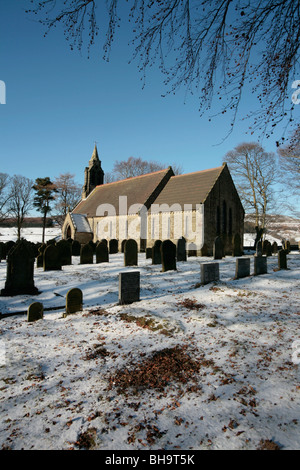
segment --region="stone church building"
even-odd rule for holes
[[[234,237],[238,236],[242,245],[244,221],[244,210],[226,163],[216,168],[175,176],[171,167],[151,173],[111,183],[104,183],[104,176],[96,145],[88,165],[85,169],[85,178],[81,200],[73,210],[67,214],[62,230],[63,238],[71,238],[82,243],[92,241],[117,239],[121,250],[121,242],[129,238],[134,238],[137,242],[140,250],[144,251],[146,247],[152,247],[156,240],[171,239],[175,244],[179,238],[184,237],[187,244],[187,249],[200,255],[212,255],[214,239],[218,236],[222,237],[225,254],[232,254],[233,242]]]

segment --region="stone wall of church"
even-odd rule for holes
[[[232,255],[233,245],[233,238],[237,233],[241,239],[241,243],[243,243],[244,227],[244,211],[237,192],[228,169],[225,168],[209,194],[204,204],[205,229],[204,230],[204,242],[207,248],[209,256],[213,254],[213,244],[216,237],[221,235],[223,242],[224,250],[224,254]]]

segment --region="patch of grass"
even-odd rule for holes
[[[96,428],[93,427],[88,429],[84,432],[80,434],[79,435],[77,440],[74,444],[80,449],[84,449],[88,450],[94,447],[95,447],[96,441],[96,436],[97,432]]]

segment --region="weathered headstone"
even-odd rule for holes
[[[125,244],[124,251],[124,266],[134,266],[138,265],[138,247],[137,242],[133,239],[128,239]]]
[[[171,270],[176,270],[176,245],[170,240],[164,240],[161,245],[161,256],[162,268],[162,272],[165,272]]]
[[[222,259],[223,255],[223,245],[222,238],[219,236],[215,238],[213,246],[213,256],[215,260]]]
[[[30,244],[25,239],[20,239],[9,252],[7,258],[7,273],[5,287],[1,291],[1,296],[11,296],[23,294],[27,294],[34,295],[38,294],[38,290],[34,284],[34,263],[35,259],[33,250]]]
[[[267,257],[265,256],[254,256],[254,275],[268,274],[267,273]]]
[[[43,304],[39,302],[34,302],[28,307],[27,314],[27,321],[29,322],[33,322],[38,320],[43,319]]]
[[[249,276],[250,276],[250,258],[238,258],[237,257],[236,262],[235,279],[243,278]]]
[[[125,240],[122,240],[121,245],[121,252],[124,253],[125,245],[127,241],[127,239],[123,239]]]
[[[201,248],[200,252],[200,256],[205,257],[209,256],[208,255],[208,248],[207,244],[204,243],[202,247]]]
[[[72,288],[67,292],[66,299],[66,314],[63,316],[81,311],[82,310],[83,300],[83,296],[82,291],[78,288]]]
[[[176,252],[177,261],[185,261],[187,260],[186,249],[186,241],[184,237],[181,237],[181,238],[177,240],[177,254]]]
[[[152,264],[154,265],[161,264],[161,250],[160,252],[161,242],[162,244],[161,240],[156,240],[152,249]]]
[[[88,243],[85,244],[81,246],[80,255],[80,264],[93,264],[93,250],[92,246]]]
[[[116,239],[113,239],[109,240],[109,252],[110,254],[114,254],[118,253],[118,240]]]
[[[140,272],[136,271],[133,272],[119,273],[119,304],[129,304],[140,300]]]
[[[71,243],[67,240],[63,239],[56,243],[56,245],[59,251],[59,254],[62,266],[67,265],[71,265],[72,263],[72,250]]]
[[[287,269],[287,254],[286,250],[282,250],[284,249],[280,250],[279,249],[278,256],[278,268],[281,269]]]
[[[96,251],[96,263],[110,262],[109,261],[109,254],[107,244],[103,242],[101,242],[97,244]]]
[[[146,259],[152,259],[152,247],[147,247],[146,250]]]
[[[203,263],[200,265],[201,269],[201,284],[205,285],[211,282],[219,281],[219,264],[217,263]]]
[[[278,246],[276,241],[274,241],[272,245],[272,252],[273,254],[277,254],[278,252]]]
[[[233,238],[233,256],[236,257],[242,256],[243,252],[242,251],[242,246],[240,234],[236,233]]]
[[[75,256],[80,256],[80,253],[81,245],[78,240],[74,240],[72,243],[72,255]]]
[[[48,245],[47,245],[44,251],[43,258],[43,263],[44,271],[57,270],[61,270],[61,261],[59,253],[59,250],[56,245],[50,244]]]

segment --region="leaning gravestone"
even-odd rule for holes
[[[268,274],[267,273],[267,257],[265,256],[254,256],[254,275]]]
[[[124,266],[137,266],[138,264],[138,247],[137,243],[134,239],[130,239],[126,241],[124,248]]]
[[[250,276],[250,258],[237,258],[236,260],[236,264],[235,279],[243,278],[249,276]]]
[[[287,269],[287,255],[286,250],[282,250],[284,249],[280,250],[279,249],[278,256],[278,268],[281,269]]]
[[[176,245],[170,240],[164,240],[161,245],[161,256],[162,268],[162,272],[165,272],[171,270],[176,270]]]
[[[96,249],[96,263],[110,262],[109,261],[109,254],[107,244],[103,242],[101,242],[97,244]]]
[[[43,263],[44,271],[57,270],[61,270],[61,262],[59,254],[59,250],[56,245],[50,244],[45,248],[43,256]]]
[[[160,252],[161,242],[162,244],[161,240],[156,240],[152,249],[152,264],[154,265],[161,264],[161,250]]]
[[[43,304],[39,302],[34,302],[28,307],[27,314],[27,321],[29,322],[33,322],[38,320],[43,319]]]
[[[85,244],[81,246],[80,255],[80,264],[93,264],[93,247],[88,243]]]
[[[215,238],[213,248],[213,256],[215,260],[222,259],[223,255],[223,244],[222,240],[220,236],[219,236]]]
[[[140,272],[134,271],[135,272],[119,273],[119,304],[129,304],[140,300]]]
[[[80,311],[82,310],[83,300],[83,296],[82,291],[78,288],[72,288],[67,292],[66,299],[66,312],[64,315],[64,317],[69,314],[75,313]]]
[[[35,295],[38,294],[38,290],[34,284],[34,263],[35,259],[33,250],[31,244],[22,238],[14,246],[9,252],[7,258],[7,272],[5,286],[1,291],[1,296],[11,296],[23,294]]]
[[[186,241],[184,237],[181,237],[177,242],[177,261],[185,261],[187,260],[186,249]]]
[[[201,284],[205,285],[206,284],[211,283],[209,282],[219,281],[219,264],[217,263],[202,263],[201,266]]]

